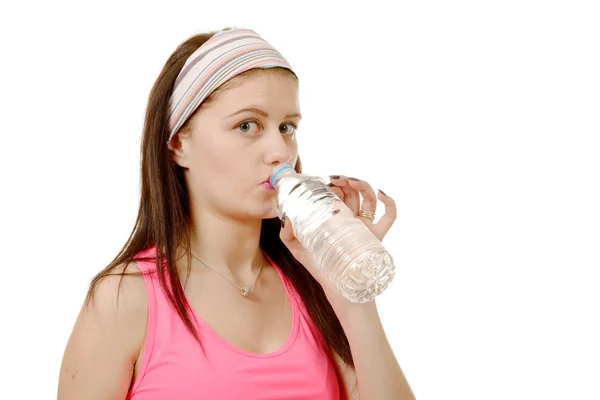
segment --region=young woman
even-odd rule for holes
[[[300,118],[297,76],[282,55],[256,33],[246,29],[227,29],[214,33],[195,35],[180,45],[166,63],[149,96],[141,149],[141,200],[137,222],[127,243],[111,264],[95,276],[66,348],[60,372],[58,399],[88,399],[179,400],[192,399],[349,399],[378,400],[415,398],[385,336],[374,300],[360,305],[344,299],[315,266],[311,256],[295,238],[290,225],[276,217],[276,192],[268,182],[273,167],[288,163],[301,172],[296,135]],[[367,182],[339,175],[331,177],[331,188],[381,240],[391,227],[397,213],[394,201],[380,190],[378,196]],[[385,205],[385,214],[376,225],[373,221],[378,199]]]

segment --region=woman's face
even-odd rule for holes
[[[213,214],[241,220],[271,218],[276,217],[276,191],[267,183],[274,166],[286,163],[294,166],[298,156],[296,132],[300,117],[297,81],[290,75],[283,73],[261,72],[250,75],[236,77],[232,87],[220,91],[214,100],[202,105],[190,122],[190,134],[181,138],[181,147],[176,160],[184,169],[190,197],[190,206],[194,209],[201,208]]]

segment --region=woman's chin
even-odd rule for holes
[[[274,208],[273,210],[270,210],[263,215],[262,219],[270,219],[278,217],[277,212]]]
[[[262,204],[258,204],[254,205],[251,209],[247,209],[246,218],[255,219],[271,219],[279,216],[277,214],[276,202],[263,202]]]
[[[266,215],[262,218],[266,219],[278,217],[277,212],[277,199],[278,198],[274,197],[265,202],[264,206],[265,208],[265,213]]]

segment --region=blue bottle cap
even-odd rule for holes
[[[293,167],[287,164],[284,164],[280,166],[274,168],[273,174],[270,180],[271,185],[274,187],[275,187],[274,181],[275,183],[275,178],[282,172],[288,169],[293,169]]]

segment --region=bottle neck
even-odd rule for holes
[[[296,171],[291,166],[287,165],[283,166],[282,166],[275,169],[273,175],[271,179],[271,185],[276,188],[279,181],[282,177],[287,176],[294,174],[296,174]]]

